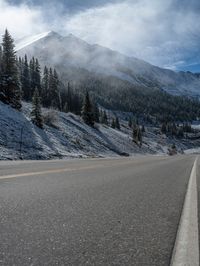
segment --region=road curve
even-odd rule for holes
[[[36,162],[0,162],[0,265],[81,265],[169,265],[179,223],[190,173],[195,159],[195,156],[179,156],[175,157],[144,157],[138,158],[104,159]]]

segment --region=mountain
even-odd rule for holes
[[[120,53],[96,44],[92,45],[78,38],[71,34],[65,37],[55,32],[50,31],[38,35],[25,38],[17,42],[16,48],[18,55],[24,56],[24,54],[27,54],[29,58],[33,56],[37,57],[42,65],[49,65],[54,66],[57,68],[64,80],[72,80],[78,82],[83,81],[85,77],[99,76],[106,77],[114,77],[135,86],[157,89],[161,89],[173,95],[183,95],[193,97],[200,97],[200,75],[189,72],[176,72],[158,67],[133,57],[126,56]]]

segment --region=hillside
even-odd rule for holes
[[[71,34],[65,37],[62,36],[55,32],[51,32],[51,31],[23,39],[17,42],[17,49],[18,55],[22,56],[26,53],[29,58],[33,56],[37,57],[43,66],[48,65],[55,66],[59,71],[59,73],[62,77],[64,82],[69,80],[79,84],[84,81],[87,81],[93,77],[95,81],[95,75],[106,77],[114,77],[127,82],[134,86],[152,89],[161,89],[175,95],[183,95],[193,97],[200,96],[200,76],[189,72],[177,72],[157,67],[136,58],[126,56],[120,53],[98,45],[91,45]]]
[[[69,101],[73,92],[77,108],[75,113],[80,114],[81,107],[86,90],[90,93],[93,102],[99,104],[108,109],[130,112],[144,123],[147,121],[157,121],[161,122],[165,121],[181,122],[198,120],[200,116],[200,102],[196,99],[195,94],[191,95],[193,99],[188,98],[189,94],[185,93],[183,89],[181,93],[174,93],[184,95],[182,96],[173,95],[172,91],[164,89],[164,85],[159,87],[157,80],[155,83],[155,72],[159,69],[161,78],[166,79],[166,73],[171,73],[176,76],[182,73],[170,72],[167,70],[160,69],[140,60],[127,57],[121,54],[97,45],[90,45],[72,35],[63,37],[54,32],[48,32],[24,39],[17,43],[16,47],[19,55],[19,65],[22,88],[25,101],[31,101],[31,92],[36,85],[41,91],[43,106],[50,107],[43,101],[49,97],[45,94],[45,90],[44,65],[47,65],[46,73],[51,67],[56,67],[56,77],[59,77],[59,88],[60,96],[57,97],[57,103],[56,107],[60,110],[74,112],[73,108],[69,110],[68,107],[72,105]],[[124,75],[124,70],[121,68],[130,67],[135,74],[136,80],[130,80],[130,75]],[[34,69],[35,59],[39,59],[38,70]],[[192,75],[197,80],[199,79],[198,75]],[[116,66],[119,70],[119,64],[121,71],[116,71]],[[28,59],[22,55],[28,54]],[[41,75],[36,80],[35,75]],[[181,85],[181,79],[176,84]],[[22,63],[28,60],[27,64]],[[147,76],[152,79],[147,80]],[[69,86],[71,92],[68,93]],[[48,98],[48,102],[52,102]]]
[[[30,114],[31,104],[23,103],[22,112],[17,111],[9,106],[0,102],[0,159],[19,159],[20,157],[24,159],[44,159],[86,157],[102,157],[126,155],[157,154],[166,154],[168,147],[175,143],[180,151],[200,146],[200,141],[191,141],[184,139],[180,141],[176,139],[168,138],[162,135],[157,135],[158,128],[150,127],[147,128],[143,138],[143,144],[141,148],[132,142],[132,132],[127,125],[126,117],[130,114],[118,112],[121,124],[121,131],[109,127],[105,125],[96,124],[95,128],[91,128],[83,123],[80,117],[70,113],[55,112],[57,117],[52,126],[45,125],[44,130],[40,129],[32,124],[30,120]],[[47,109],[43,109],[43,115],[50,111]],[[115,115],[112,111],[108,111],[110,117]],[[22,134],[22,143],[21,140],[21,132]]]

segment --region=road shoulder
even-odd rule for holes
[[[185,200],[181,217],[174,249],[173,252],[171,263],[172,266],[190,265],[197,266],[199,265],[199,240],[198,217],[198,206],[197,183],[197,172],[198,156],[194,163],[191,173],[186,194]]]

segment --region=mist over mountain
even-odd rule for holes
[[[118,52],[101,46],[97,44],[92,45],[71,34],[65,37],[53,31],[49,31],[38,35],[25,38],[18,41],[16,47],[18,55],[22,56],[26,53],[29,58],[33,56],[39,59],[42,66],[47,65],[55,66],[64,81],[82,82],[89,77],[102,77],[104,78],[113,77],[119,80],[127,82],[131,85],[152,89],[160,89],[174,95],[182,95],[192,97],[200,97],[200,78],[198,74],[194,74],[190,72],[175,72],[171,70],[159,68],[139,59],[133,57],[129,57]]]

